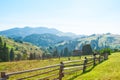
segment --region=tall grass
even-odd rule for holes
[[[61,57],[63,58],[58,59],[60,58],[55,58],[43,60],[25,60],[21,61],[7,62],[1,62],[0,65],[0,71],[4,71],[8,73],[20,71],[28,70],[36,68],[39,68],[51,65],[58,64],[62,61],[68,61],[68,57]],[[29,73],[25,74],[21,74],[17,76],[18,75],[15,76],[13,76],[9,79],[11,80],[15,80],[13,79],[19,78],[25,76],[31,75],[37,73],[39,73],[39,71],[37,72]],[[80,57],[82,58],[78,57],[70,57],[71,60],[81,60],[79,59],[86,57],[84,56]],[[33,78],[30,80],[34,80],[37,78]],[[88,57],[90,57],[89,55]]]

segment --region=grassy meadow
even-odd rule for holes
[[[95,66],[94,68],[92,67],[85,72],[87,73],[82,73],[82,71],[75,72],[71,74],[65,75],[66,76],[62,79],[65,80],[120,80],[120,63],[119,65],[120,61],[120,54],[119,52],[117,53],[112,53],[109,57],[109,59]],[[13,72],[27,70],[35,68],[38,68],[51,65],[56,64],[60,64],[58,63],[62,61],[66,61],[68,60],[67,56],[66,58],[60,58],[62,59],[57,58],[45,60],[27,60],[23,61],[9,62],[1,62],[0,65],[0,71],[4,71],[8,73]],[[27,73],[14,76],[11,77],[10,80],[13,80],[17,78],[24,77],[22,76],[27,76],[32,74],[32,75],[40,72],[38,70],[37,72]],[[80,59],[80,57],[71,57],[71,60],[76,60]],[[36,77],[28,79],[26,80],[35,80],[41,77],[39,76],[37,77]]]
[[[116,53],[114,53],[109,56],[109,59],[95,66],[94,68],[87,72],[83,74],[79,73],[81,72],[76,72],[76,73],[69,76],[67,76],[66,80],[120,80],[120,52]]]
[[[68,57],[63,57],[59,59],[59,58],[48,59],[44,60],[25,60],[21,61],[7,62],[1,62],[0,65],[0,71],[4,71],[8,73],[20,71],[28,70],[36,68],[39,68],[52,65],[57,64],[58,64],[62,61],[68,61]],[[39,73],[39,71],[37,72],[27,73],[14,76],[10,77],[10,80],[14,80],[14,79],[29,75]],[[69,58],[72,60],[79,60],[80,58],[81,57],[71,57]],[[39,79],[39,76],[31,79],[34,80],[32,79],[36,80],[38,77]],[[84,58],[84,56],[82,57],[81,58],[83,58]]]

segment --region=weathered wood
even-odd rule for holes
[[[40,68],[33,69],[29,70],[22,71],[10,73],[6,74],[9,76],[18,74],[30,72],[41,70],[51,68],[56,67],[61,65],[59,64],[55,64],[57,65],[48,66]]]
[[[89,61],[91,62],[87,62],[87,64],[93,64],[93,61]]]
[[[93,59],[93,66],[97,65],[96,64],[96,56],[94,54]]]
[[[86,68],[87,61],[87,57],[86,56],[84,61],[83,68],[83,74],[85,72]]]
[[[99,60],[98,58],[100,64],[101,61],[100,58],[102,57],[99,55]]]
[[[104,56],[101,56],[100,61],[101,59],[101,63],[104,59]]]
[[[91,58],[87,58],[88,61],[93,61],[93,57]]]
[[[86,68],[94,65],[93,64],[93,63],[89,64],[86,64]]]
[[[73,63],[77,62],[84,61],[84,59],[80,60],[76,60],[68,61],[63,62],[64,64]]]
[[[82,63],[80,64],[74,64],[64,65],[64,67],[68,67],[77,66],[82,66],[84,64]]]
[[[81,68],[82,67],[83,69],[83,66],[74,66],[72,67],[64,68],[64,70],[74,69]]]
[[[52,65],[53,66],[48,66],[40,68],[39,68],[28,70],[16,72],[6,74],[5,72],[1,72],[1,76],[0,80],[7,80],[8,76],[19,74],[30,72],[41,70],[47,69],[50,68],[55,68],[55,66],[57,69],[50,70],[48,71],[44,71],[44,72],[29,76],[28,76],[21,78],[20,78],[16,80],[21,80],[37,76],[49,73],[51,73],[53,74],[51,74],[50,75],[43,78],[37,80],[49,80],[50,78],[50,77],[58,75],[57,77],[59,77],[54,79],[57,80],[62,80],[62,79],[64,76],[64,74],[68,74],[72,73],[76,71],[82,70],[83,72],[83,74],[86,70],[86,68],[93,65],[94,67],[99,61],[99,63],[104,60],[108,58],[108,55],[107,54],[103,56],[97,56],[97,58],[94,54],[93,58],[89,58],[85,57],[84,59],[80,60],[76,60],[70,61],[60,62],[60,64]],[[54,74],[52,72],[57,71],[55,70],[59,70],[59,73]],[[67,72],[63,72],[66,70],[69,70]],[[59,68],[56,67],[61,67]]]
[[[7,80],[8,76],[7,77],[6,72],[1,72],[1,76],[0,80]]]
[[[21,78],[20,78],[16,80],[21,80],[33,77],[45,74],[58,70],[60,69],[58,68],[56,69],[51,70],[38,74],[34,75]]]
[[[108,53],[105,53],[104,56],[104,60],[107,60],[108,58]]]
[[[60,62],[60,66],[59,75],[59,80],[63,80],[62,79],[64,76],[63,69],[64,71],[64,63],[62,62]]]

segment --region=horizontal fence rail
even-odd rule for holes
[[[51,79],[54,80],[62,80],[62,79],[65,75],[73,73],[78,71],[82,71],[83,73],[85,72],[87,67],[94,66],[97,64],[98,64],[103,61],[107,59],[108,59],[108,54],[106,53],[105,55],[99,56],[101,55],[97,56],[95,55],[91,58],[84,57],[86,58],[79,60],[74,60],[70,61],[60,62],[60,64],[53,65],[40,68],[37,68],[29,70],[22,71],[10,73],[2,72],[0,72],[1,74],[1,76],[0,80],[6,80],[10,78],[10,76],[11,76],[19,74],[27,73],[37,71],[48,69],[52,69],[53,70],[49,70],[36,74],[32,74],[34,75],[26,76],[15,80],[22,80],[38,76],[46,74],[47,75],[43,77],[38,79],[39,80],[49,80],[52,78],[49,77],[57,77],[55,78]],[[52,74],[47,74],[50,73]],[[58,72],[55,72],[56,71]],[[54,72],[56,73],[53,73]]]

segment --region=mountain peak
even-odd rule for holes
[[[23,37],[33,34],[43,34],[47,33],[52,34],[59,36],[66,36],[73,37],[77,36],[73,33],[65,33],[54,28],[40,27],[34,27],[36,28],[32,27],[26,26],[23,28],[14,28],[6,30],[0,32],[0,35],[3,35],[11,37],[12,36],[18,36],[18,35],[22,37]]]

